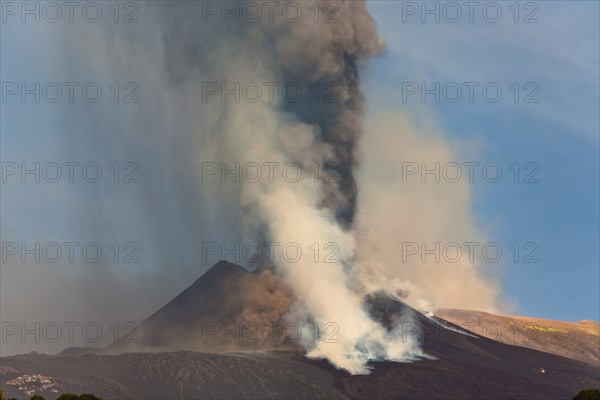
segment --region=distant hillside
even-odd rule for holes
[[[520,346],[567,357],[585,362],[595,366],[600,366],[600,324],[594,321],[588,320],[581,321],[576,323],[519,316],[511,316],[487,313],[479,311],[452,309],[440,309],[434,314],[444,319],[473,332],[507,344]]]

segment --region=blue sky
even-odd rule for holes
[[[509,298],[516,299],[519,314],[553,319],[576,320],[592,318],[598,320],[600,311],[599,210],[599,3],[591,1],[537,1],[536,23],[514,23],[510,2],[500,2],[503,17],[496,23],[487,22],[476,10],[472,24],[468,22],[465,8],[462,20],[456,23],[445,21],[442,13],[438,24],[430,14],[422,23],[419,2],[416,16],[402,13],[402,5],[384,1],[368,1],[368,7],[387,43],[387,52],[370,63],[366,76],[367,98],[373,110],[379,101],[393,104],[398,110],[427,108],[429,115],[435,115],[448,137],[478,143],[480,162],[498,162],[504,170],[515,162],[534,162],[539,168],[536,174],[539,183],[514,183],[508,178],[492,184],[479,180],[474,183],[475,209],[480,221],[490,227],[490,237],[502,244],[534,242],[539,246],[538,263],[510,263],[504,276],[503,291]],[[435,102],[430,95],[424,104],[409,97],[402,99],[402,82],[438,82],[442,85],[449,82],[497,82],[504,90],[502,98],[496,103],[487,102],[475,92],[475,101]],[[509,86],[514,83],[534,82],[540,90],[535,96],[537,103],[514,103]],[[450,20],[455,14],[446,14]]]

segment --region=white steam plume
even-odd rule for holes
[[[211,105],[210,117],[201,119],[194,127],[200,143],[197,159],[223,161],[229,164],[253,162],[296,163],[305,167],[330,163],[339,179],[337,183],[315,183],[313,174],[305,172],[301,180],[294,183],[283,181],[250,183],[244,182],[234,185],[229,206],[243,211],[238,229],[248,241],[260,238],[281,244],[295,242],[301,250],[334,242],[339,248],[338,262],[329,263],[305,254],[292,263],[281,256],[275,260],[275,268],[293,290],[296,300],[292,315],[303,315],[321,325],[332,321],[338,326],[337,343],[316,342],[309,346],[309,356],[325,357],[336,365],[353,373],[365,373],[367,361],[376,359],[409,360],[420,354],[412,340],[401,343],[370,317],[362,306],[362,295],[351,288],[355,250],[355,238],[351,229],[354,219],[357,192],[354,177],[358,144],[362,129],[362,97],[358,85],[358,65],[381,49],[381,41],[375,33],[375,25],[360,1],[340,1],[335,3],[339,11],[336,23],[316,23],[311,19],[302,19],[295,23],[284,21],[249,23],[200,23],[194,20],[194,6],[162,10],[176,15],[175,22],[164,24],[167,70],[175,88],[185,88],[192,110],[206,108],[193,95],[201,90],[201,82],[277,82],[282,86],[291,82],[300,86],[306,94],[314,84],[334,84],[337,97],[333,103],[318,103],[312,98],[304,98],[297,103],[287,102],[280,98],[273,104],[226,101]]]

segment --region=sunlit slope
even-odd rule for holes
[[[517,316],[502,315],[470,310],[448,309],[440,309],[435,314],[444,319],[480,335],[508,344],[520,346],[555,354],[579,360],[596,366],[600,365],[600,324],[594,321],[588,320],[576,322],[569,322]]]

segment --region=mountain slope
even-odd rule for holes
[[[222,351],[227,350],[275,348],[286,345],[281,335],[269,335],[265,334],[282,318],[289,305],[291,294],[282,281],[275,277],[269,269],[250,273],[241,266],[227,262],[221,261],[211,268],[191,285],[172,300],[141,323],[137,336],[141,340],[135,344],[122,339],[108,348],[109,353],[142,350],[179,350]],[[261,335],[254,335],[255,326],[259,328]]]
[[[461,327],[504,343],[524,347],[555,354],[585,362],[595,366],[600,366],[600,324],[593,321],[581,321],[577,323],[516,316],[501,315],[469,310],[447,309],[436,310],[436,315]]]
[[[0,383],[8,395],[24,398],[35,392],[53,398],[56,392],[92,392],[104,398],[178,399],[229,398],[265,399],[269,398],[450,399],[569,399],[581,389],[600,387],[600,369],[587,363],[522,347],[509,345],[469,332],[446,320],[421,314],[390,293],[379,291],[367,295],[364,300],[365,311],[400,340],[417,338],[428,357],[412,363],[371,362],[371,375],[350,375],[323,360],[306,359],[303,350],[284,341],[270,340],[258,342],[224,341],[218,333],[203,342],[207,322],[248,323],[252,321],[280,321],[292,297],[286,288],[268,271],[250,273],[235,264],[219,263],[141,324],[141,343],[116,343],[103,354],[79,354],[75,351],[53,356],[34,354],[5,357],[0,360]],[[253,351],[224,351],[229,347],[245,348]],[[142,348],[153,352],[141,352]]]

